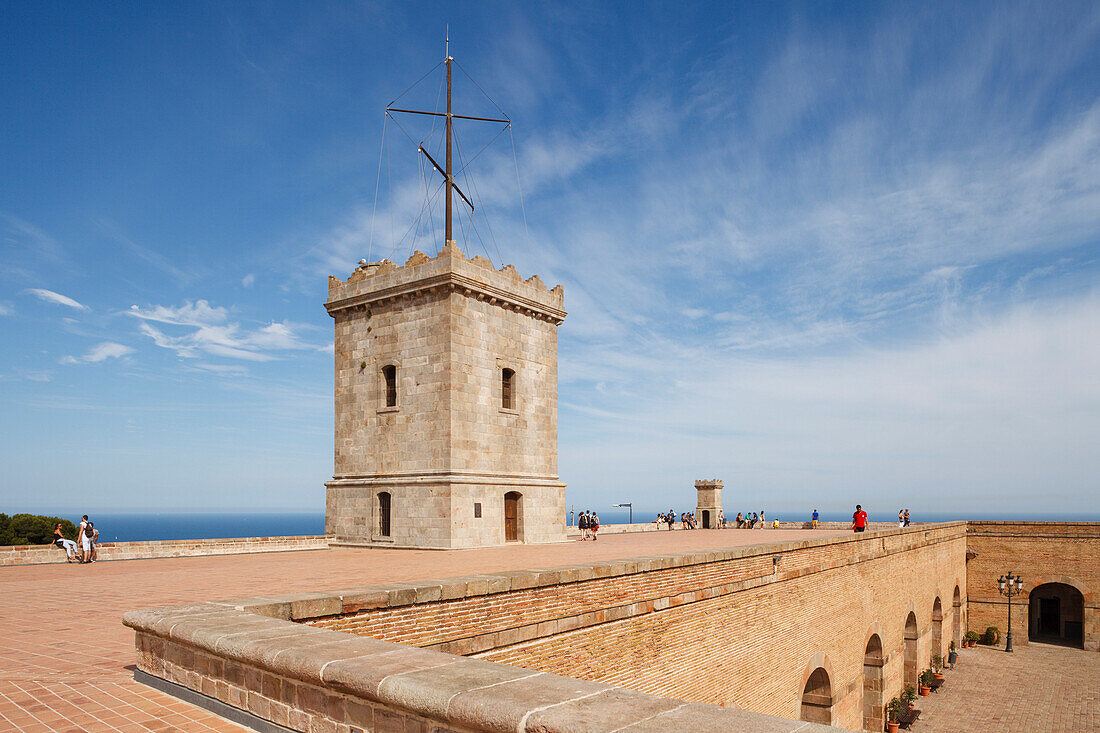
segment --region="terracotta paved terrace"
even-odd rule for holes
[[[1079,649],[1035,643],[1017,646],[1012,654],[1004,653],[1003,648],[979,647],[962,650],[955,670],[946,670],[944,687],[927,697],[919,698],[915,706],[923,712],[913,729],[917,731],[950,731],[954,733],[1059,733],[1073,731],[1100,731],[1100,654]]]
[[[244,731],[243,727],[133,681],[134,634],[119,621],[126,610],[246,597],[320,590],[387,582],[448,577],[494,571],[543,568],[589,561],[738,546],[843,534],[828,530],[728,530],[718,531],[675,531],[607,535],[594,542],[573,541],[550,545],[519,545],[477,550],[431,551],[341,548],[314,551],[104,562],[89,565],[59,564],[0,568],[0,731],[111,731],[122,733],[149,731]]]

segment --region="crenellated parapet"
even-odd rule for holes
[[[514,266],[508,265],[498,270],[486,257],[467,258],[454,241],[449,241],[435,258],[416,250],[401,267],[387,259],[370,263],[362,261],[345,282],[334,276],[329,276],[326,309],[332,315],[344,309],[371,305],[426,291],[431,292],[443,291],[456,292],[558,324],[565,318],[563,288],[560,284],[549,290],[537,274],[524,280]]]

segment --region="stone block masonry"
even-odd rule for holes
[[[497,271],[485,257],[467,259],[452,241],[434,259],[417,251],[401,268],[386,260],[360,267],[345,281],[330,277],[327,309],[335,322],[335,465],[333,479],[327,484],[326,533],[337,544],[446,548],[490,546],[512,541],[534,543],[564,540],[564,485],[557,476],[557,328],[564,318],[562,287],[548,290],[536,276],[523,281],[511,265]]]

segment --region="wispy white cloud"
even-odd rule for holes
[[[88,311],[92,309],[69,297],[50,290],[38,288],[33,288],[26,291],[44,301],[83,311]]]
[[[81,357],[66,356],[59,361],[64,364],[99,363],[112,359],[119,359],[135,352],[134,348],[114,342],[103,342],[91,348]]]
[[[256,278],[254,274],[250,273],[244,276],[241,281],[242,286],[246,288],[250,288],[255,282]]]
[[[193,302],[187,301],[181,306],[154,306],[145,309],[133,304],[127,314],[143,320],[138,329],[159,347],[175,351],[182,358],[195,358],[203,353],[214,356],[258,362],[271,361],[277,357],[265,352],[315,348],[302,340],[291,323],[276,322],[251,330],[243,328],[239,323],[229,322],[227,309],[210,305],[205,299]],[[181,335],[170,335],[150,322],[194,329]]]
[[[11,315],[14,311],[13,306],[9,303],[4,302],[0,302],[0,316]]]
[[[224,308],[211,306],[206,300],[201,299],[194,302],[186,301],[180,306],[157,306],[147,309],[143,309],[136,305],[130,306],[129,315],[145,320],[159,322],[167,324],[193,326],[204,326],[223,323],[227,320],[228,311]]]

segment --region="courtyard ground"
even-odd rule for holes
[[[946,682],[939,692],[917,700],[916,706],[923,712],[913,730],[941,733],[1058,733],[1072,731],[1100,731],[1100,654],[1079,649],[1032,642],[1026,645],[1016,645],[1013,654],[1004,653],[1004,649],[980,646],[961,651],[958,667],[945,673]]]
[[[583,562],[838,535],[838,531],[778,530],[681,531],[607,535],[598,541],[454,551],[415,551],[344,548],[299,552],[107,562],[84,566],[65,564],[0,568],[0,731],[106,731],[140,733],[147,731],[244,731],[233,723],[133,681],[133,632],[119,623],[125,610],[214,600],[340,588],[404,580],[439,578],[491,571],[552,567]],[[1100,731],[1100,655],[1036,644],[1012,656],[987,649],[968,650],[941,693],[922,699],[923,716],[917,731]]]

